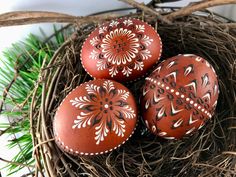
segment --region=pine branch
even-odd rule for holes
[[[14,68],[15,72],[12,80],[11,81],[4,89],[2,97],[3,98],[0,103],[0,115],[3,110],[3,106],[7,96],[8,96],[9,91],[14,83],[15,83],[17,78],[18,78],[19,72],[19,71],[25,64],[26,63],[28,62],[29,58],[28,59],[23,62],[25,63],[22,63],[19,67],[18,59],[15,63],[15,64]],[[18,58],[20,57],[19,55]]]
[[[37,79],[39,72],[39,68],[43,68],[42,66],[42,62],[45,57],[47,57],[47,62],[49,62],[56,48],[61,45],[64,41],[65,37],[56,42],[54,40],[57,36],[58,32],[53,35],[48,37],[45,35],[46,41],[42,41],[35,36],[30,36],[23,42],[14,44],[13,47],[5,52],[5,60],[3,60],[3,65],[8,68],[13,70],[6,72],[0,69],[0,75],[6,78],[0,84],[0,88],[2,91],[1,100],[3,100],[0,105],[4,110],[4,114],[12,113],[12,110],[5,110],[3,107],[6,102],[10,105],[14,107],[19,105],[19,111],[21,118],[25,108],[27,111],[32,101],[31,96],[32,98],[32,89],[35,88],[35,82]],[[14,157],[12,161],[20,164],[23,163],[27,166],[29,164],[36,163],[33,168],[37,167],[41,176],[44,176],[42,167],[40,163],[40,158],[33,156],[36,158],[31,157],[32,143],[32,139],[29,133],[28,128],[31,126],[29,121],[22,122],[22,120],[27,120],[22,118],[19,121],[14,119],[14,123],[9,121],[9,125],[5,128],[0,131],[0,135],[5,133],[14,136],[14,134],[18,132],[22,132],[23,136],[14,138],[14,141],[9,141],[9,148],[15,147],[16,145],[20,147],[20,152]],[[12,171],[14,169],[13,173],[22,169],[24,166],[17,165],[9,162],[7,168]],[[41,93],[41,87],[40,85],[36,94],[37,95]],[[61,32],[67,28],[62,28],[64,29],[58,31],[63,35],[65,34]],[[35,107],[38,103],[37,99],[35,101]],[[38,153],[38,148],[33,152]],[[72,32],[69,30],[68,35]],[[14,73],[18,73],[17,75]],[[28,111],[27,112],[29,117]]]
[[[13,122],[9,122],[10,125],[6,128],[4,130],[0,130],[0,136],[1,136],[7,132],[19,123],[24,119],[17,119],[17,120]]]

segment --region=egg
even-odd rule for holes
[[[209,62],[201,57],[191,54],[186,54],[184,55],[179,55],[171,58],[164,61],[153,71],[149,77],[147,77],[142,91],[141,103],[142,109],[142,116],[149,130],[158,136],[168,139],[178,139],[190,135],[199,129],[204,126],[205,122],[213,116],[215,108],[216,108],[219,90],[216,72]]]
[[[53,123],[54,134],[57,145],[63,150],[74,155],[94,155],[103,154],[117,148],[126,142],[135,130],[137,118],[137,109],[135,100],[132,94],[126,87],[119,83],[111,80],[97,79],[99,80],[90,81],[82,84],[70,92],[61,103],[56,112]]]
[[[80,59],[83,66],[87,73],[94,78],[112,79],[121,82],[133,81],[140,77],[145,75],[150,68],[158,61],[161,55],[162,49],[162,43],[160,37],[154,28],[146,23],[140,20],[136,19],[123,18],[121,19],[113,20],[102,25],[95,29],[88,37],[85,41],[82,47]]]

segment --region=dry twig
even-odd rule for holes
[[[192,3],[189,5],[178,10],[167,15],[166,14],[166,18],[172,21],[177,18],[186,16],[192,14],[194,12],[202,10],[207,8],[216,6],[229,4],[236,3],[236,0],[203,0],[203,1]]]
[[[56,23],[77,23],[81,24],[86,23],[96,23],[100,21],[112,19],[118,17],[122,16],[121,15],[113,14],[106,14],[91,16],[85,16],[87,17],[79,16],[75,16],[64,14],[52,12],[36,11],[17,11],[15,12],[11,12],[3,14],[0,15],[0,27],[17,25],[21,25],[39,23],[49,22]]]
[[[22,164],[24,163],[19,163],[7,160],[0,157],[0,161],[7,162],[5,163],[10,163],[18,166],[27,167],[33,168],[35,166],[30,165]]]
[[[136,8],[140,9],[144,12],[146,12],[146,13],[157,17],[157,19],[165,23],[169,24],[172,22],[170,21],[164,16],[163,16],[158,12],[150,8],[143,4],[139,3],[134,0],[118,0],[124,2]]]

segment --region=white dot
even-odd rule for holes
[[[186,97],[182,94],[181,97],[182,98]]]
[[[197,107],[197,103],[195,103],[194,106]]]
[[[206,110],[204,108],[200,111],[204,112]]]
[[[156,85],[156,80],[154,82]]]
[[[178,95],[181,93],[177,92],[174,94]]]
[[[156,130],[156,128],[153,124],[152,129],[152,131],[155,132]]]
[[[168,134],[165,132],[161,132],[160,131],[159,136],[164,136]]]
[[[206,114],[209,112],[205,111],[205,115]]]
[[[107,109],[109,106],[110,105],[106,104],[103,106]]]
[[[198,106],[199,111],[201,108],[201,106]]]
[[[160,82],[159,82],[156,84],[160,85]]]
[[[164,84],[162,84],[161,87],[164,87]]]
[[[166,90],[169,90],[169,87],[167,85]]]
[[[191,104],[195,103],[191,100],[190,103]]]
[[[172,88],[171,90],[172,94],[174,91]]]
[[[190,98],[186,98],[186,101],[190,101]]]

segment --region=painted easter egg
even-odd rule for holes
[[[114,81],[99,79],[85,83],[77,87],[71,92],[66,97],[59,106],[54,119],[53,125],[56,142],[59,147],[69,153],[76,155],[94,155],[106,153],[115,149],[121,145],[124,144],[133,133],[136,125],[137,117],[137,109],[135,100],[130,91],[123,85]]]
[[[155,29],[146,23],[137,19],[131,19],[126,18],[122,19],[118,19],[104,24],[94,30],[88,37],[85,41],[82,47],[81,54],[81,61],[84,68],[88,73],[88,74],[94,78],[103,78],[110,79],[122,82],[132,81],[146,74],[149,69],[158,61],[161,55],[162,49],[162,45],[161,40]]]
[[[210,119],[213,115],[217,102],[219,91],[217,76],[213,67],[204,59],[198,56],[190,54],[179,55],[163,61],[152,73],[146,80],[143,90],[141,101],[142,109],[142,115],[148,128],[155,134],[166,139],[178,139],[191,134],[202,127],[208,119]]]

